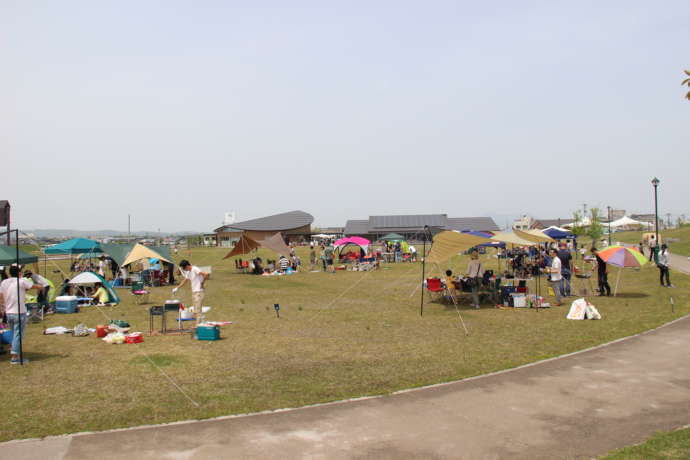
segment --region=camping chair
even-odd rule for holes
[[[440,278],[428,278],[426,281],[426,288],[430,293],[433,299],[433,294],[437,294],[440,299],[450,298],[455,304],[455,300],[449,289],[443,284]]]
[[[135,304],[143,304],[148,303],[150,291],[144,289],[144,284],[140,281],[132,283],[131,292],[135,299]]]
[[[31,322],[41,322],[44,318],[44,305],[37,303],[26,303],[25,305],[27,310],[28,316],[28,320]]]

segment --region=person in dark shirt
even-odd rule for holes
[[[599,257],[597,249],[593,247],[590,252],[595,256],[597,264],[598,283],[600,296],[611,296],[611,289],[607,278],[608,276],[606,263]]]
[[[558,252],[558,256],[561,261],[562,265],[562,270],[561,291],[563,295],[567,297],[571,295],[571,281],[570,283],[572,273],[571,264],[572,257],[571,253],[567,248],[566,244],[562,243],[559,251]]]

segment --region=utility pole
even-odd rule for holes
[[[128,243],[130,239],[131,241],[131,216],[132,215],[128,214]]]
[[[671,213],[666,213],[667,219],[667,227],[670,228],[671,226]]]
[[[608,216],[608,245],[611,246],[611,207],[609,206],[607,206]]]
[[[587,203],[583,204],[583,220],[584,220],[587,214],[587,204],[585,204]]]

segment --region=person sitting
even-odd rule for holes
[[[279,272],[281,273],[285,273],[287,269],[290,265],[290,262],[285,256],[281,255],[278,264],[279,262]]]
[[[96,289],[95,293],[91,297],[93,302],[95,302],[99,305],[106,305],[109,301],[109,295],[107,291],[101,282],[95,284]]]
[[[273,274],[269,268],[265,268],[261,276],[272,276]]]
[[[445,282],[446,287],[450,296],[452,296],[456,295],[457,289],[456,291],[455,283],[456,279],[453,275],[452,271],[449,269],[450,270],[446,270],[445,275],[446,275]]]
[[[252,272],[254,274],[258,275],[263,274],[264,268],[263,270],[262,260],[259,256],[253,260],[254,268]]]

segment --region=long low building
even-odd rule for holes
[[[371,216],[366,220],[348,220],[343,233],[347,236],[361,236],[374,241],[390,233],[397,233],[410,240],[419,240],[423,238],[425,226],[434,234],[444,230],[497,232],[501,230],[491,217],[468,217],[450,218],[445,214],[428,214],[424,215],[404,215],[382,216]]]
[[[293,242],[308,241],[312,233],[311,228],[314,218],[311,214],[298,210],[230,224],[222,226],[214,230],[216,237],[218,246],[231,247],[245,233],[255,238],[263,239],[265,237],[269,237],[280,231],[287,242]]]

